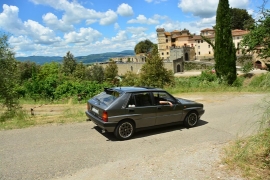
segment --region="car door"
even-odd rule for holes
[[[149,92],[140,92],[136,93],[132,93],[132,94],[129,101],[127,105],[127,111],[129,118],[133,119],[134,120],[136,124],[136,128],[140,128],[154,126],[156,123],[156,116],[157,108],[154,104],[151,98],[151,96]]]
[[[169,123],[180,122],[183,112],[183,107],[182,105],[178,103],[179,102],[168,93],[166,92],[160,92],[156,91],[158,92],[153,92],[153,96],[157,107],[156,121],[156,125],[160,125]],[[172,107],[170,104],[163,104],[159,103],[161,102],[168,101],[172,103]]]

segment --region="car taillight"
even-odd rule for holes
[[[104,112],[103,110],[102,119],[104,122],[108,122],[108,114],[105,110]]]
[[[87,110],[90,111],[91,110],[91,106],[88,102],[87,104]]]

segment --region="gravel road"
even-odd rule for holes
[[[243,137],[255,132],[256,123],[260,116],[259,104],[266,94],[253,94],[231,93],[217,94],[186,94],[181,97],[192,99],[204,103],[206,112],[203,116],[198,126],[194,128],[186,129],[182,125],[158,129],[139,132],[135,135],[133,139],[126,141],[118,141],[110,134],[103,134],[96,128],[92,122],[77,123],[62,125],[50,125],[14,130],[0,131],[0,179],[23,179],[27,180],[46,179],[91,180],[121,179],[126,180],[150,179],[159,180],[186,179],[184,180],[221,179],[228,179],[235,180],[241,178],[235,174],[229,174],[223,169],[225,168],[220,161],[224,146],[229,142],[239,137]]]

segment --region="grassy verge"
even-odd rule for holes
[[[270,121],[270,102],[266,102],[265,110],[262,117],[261,124],[261,128],[257,134],[244,139],[240,139],[232,143],[227,147],[225,149],[225,156],[222,161],[227,165],[228,169],[233,172],[236,170],[240,170],[242,176],[248,179],[263,180],[270,179],[270,129],[269,125]]]
[[[47,124],[60,124],[77,122],[81,122],[85,121],[86,117],[84,112],[86,108],[86,104],[82,102],[81,104],[77,103],[73,103],[72,98],[71,100],[61,104],[56,103],[52,104],[48,104],[43,102],[36,102],[28,101],[30,102],[25,101],[21,109],[15,112],[17,114],[12,114],[12,112],[7,113],[7,111],[0,112],[0,130],[15,129]],[[31,114],[31,109],[33,110]]]

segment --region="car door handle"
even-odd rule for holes
[[[129,109],[129,112],[134,112],[134,109]]]

